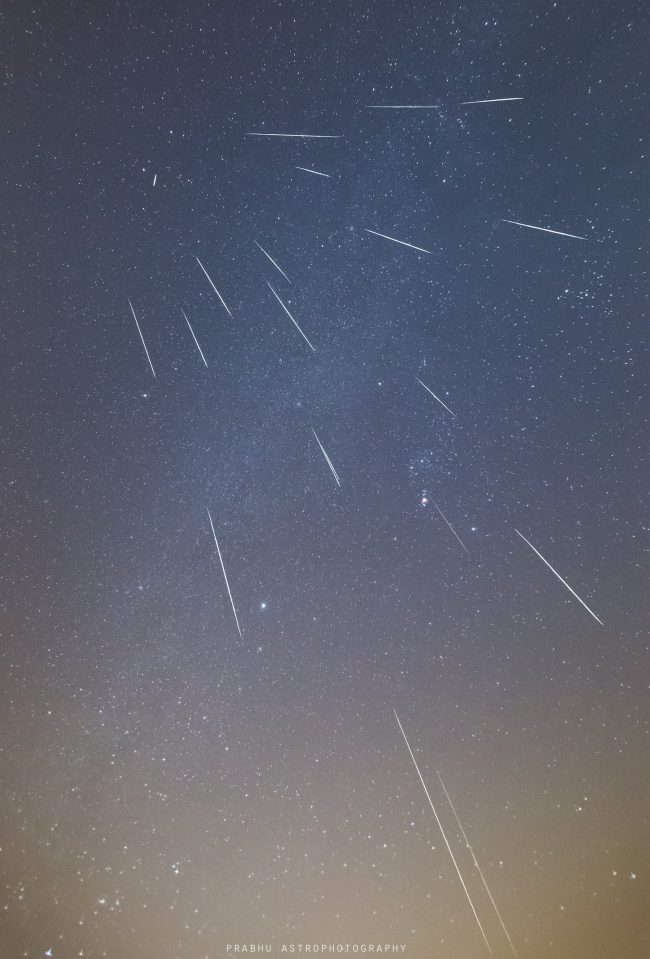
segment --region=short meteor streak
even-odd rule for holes
[[[289,282],[291,282],[288,277],[266,250],[256,241],[254,241],[255,244],[260,250],[269,260],[274,266],[285,278]]]
[[[517,101],[521,101],[525,98],[521,97],[508,97],[506,98],[500,98],[488,99],[469,101],[464,101],[460,104],[463,105],[482,104],[489,103],[506,102]]]
[[[232,314],[212,280],[198,257],[195,257],[201,268],[218,297],[229,316],[232,318]]]
[[[491,955],[492,951],[463,878],[444,830],[414,755],[399,718],[395,709],[394,714],[406,744],[412,760],[422,785],[451,858],[475,919],[481,932],[482,936]]]
[[[545,564],[580,603],[601,626],[605,625],[572,588],[540,553],[526,537],[515,528],[515,531],[527,544]]]
[[[275,133],[251,132],[247,136],[268,137],[293,138],[322,139],[325,138],[340,138],[340,135],[323,135],[301,134]]]
[[[341,485],[340,480],[336,471],[327,453],[321,443],[313,427],[312,430],[313,434],[322,452],[340,489]]]
[[[188,327],[193,338],[197,348],[204,363],[207,369],[208,366],[207,362],[202,351],[197,339],[195,335],[189,320],[184,310],[181,307],[181,312],[182,312]]]
[[[136,315],[132,304],[130,300],[128,300],[129,305],[138,330],[148,361],[153,375],[156,377],[156,375],[148,350]]]
[[[289,311],[277,293],[267,280],[267,284],[271,290],[271,291],[302,336],[307,343],[311,350],[315,352],[315,348],[309,340]]]
[[[545,232],[557,235],[573,238],[584,240],[587,240],[587,238],[559,231],[528,224],[517,221],[513,221],[502,219],[503,222]]]
[[[514,957],[517,959],[517,953],[514,947],[510,936],[480,867],[452,801],[443,781],[439,771],[435,770],[450,807],[456,819],[464,841],[472,857],[475,866],[479,874],[503,930],[507,938]]]
[[[447,519],[443,512],[437,504],[432,500],[434,506],[457,540],[468,555],[469,555],[469,551],[452,526]]]
[[[310,173],[318,175],[322,177],[331,178],[330,174],[323,173],[309,168],[305,168],[300,166],[296,166],[297,169]]]
[[[209,509],[207,510],[215,543],[223,573],[224,578],[231,604],[239,635],[243,641],[243,638],[237,614],[227,576],[222,556],[218,542],[212,518]]]
[[[416,376],[416,381],[435,399],[455,418],[457,418],[455,413],[453,413],[447,405],[424,383]]]
[[[404,246],[429,255],[434,255],[432,252],[409,243],[378,232],[376,231],[364,228],[366,232],[386,239]]]

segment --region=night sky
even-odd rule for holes
[[[514,955],[437,777],[443,780],[520,959],[643,959],[650,954],[649,893],[646,433],[647,174],[643,140],[649,17],[640,2],[309,2],[62,2],[8,5],[2,16],[3,122],[1,333],[0,955],[5,958],[214,959],[236,944],[345,943],[405,943],[407,959],[484,959],[490,957],[395,717],[397,712],[495,958]],[[255,136],[250,133],[311,134],[314,139]]]

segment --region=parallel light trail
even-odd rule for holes
[[[156,185],[157,178],[157,174],[154,174],[153,185],[154,188]]]
[[[315,352],[315,348],[309,340],[289,311],[288,309],[270,283],[267,280],[267,284],[282,307],[311,349],[311,350]]]
[[[148,350],[139,324],[132,304],[130,300],[128,300],[129,305],[138,330],[148,361],[153,375],[156,377],[156,375]]]
[[[571,593],[601,626],[605,625],[563,578],[560,575],[542,555],[524,535],[515,528],[515,531],[527,544],[545,564]]]
[[[480,104],[489,103],[505,102],[516,101],[520,101],[524,99],[523,97],[507,97],[505,98],[499,98],[479,100],[469,101],[464,101],[460,104],[463,105]]]
[[[305,168],[300,166],[296,166],[297,169],[324,177],[331,178],[331,175],[314,170],[309,168]]]
[[[457,418],[455,413],[453,413],[447,405],[424,383],[416,376],[415,378],[418,383],[428,392],[455,418]]]
[[[274,266],[285,278],[289,282],[291,282],[287,275],[265,249],[256,241],[253,241],[256,245],[261,251],[270,261]]]
[[[429,255],[434,255],[432,252],[409,243],[378,232],[376,231],[364,228],[366,232],[386,239],[404,246]]]
[[[494,899],[468,839],[450,796],[446,788],[439,771],[435,770],[450,807],[455,817],[466,845],[472,857],[475,866],[479,874],[497,916],[508,941],[514,957],[518,959],[517,954],[508,931],[497,907]]]
[[[218,542],[212,518],[209,509],[207,509],[208,514],[211,527],[220,562],[222,569],[225,582],[230,600],[240,639],[244,640],[243,637],[234,603],[227,576],[222,556]]]
[[[198,257],[196,255],[196,259],[208,280],[214,290],[229,316],[232,318],[232,315],[229,309],[205,268]]]
[[[575,238],[583,240],[587,240],[587,238],[559,231],[528,224],[517,221],[513,221],[502,218],[502,222],[541,231],[572,238]]]
[[[365,108],[372,109],[392,109],[399,110],[403,109],[426,110],[441,109],[439,105],[410,105],[369,105]]]
[[[451,858],[462,886],[471,908],[474,916],[490,954],[492,956],[492,950],[480,921],[473,903],[466,886],[446,835],[416,760],[399,718],[395,709],[394,714],[422,785]]]
[[[340,138],[340,135],[323,135],[301,134],[273,133],[251,132],[246,134],[249,136],[268,137],[293,138],[307,138],[311,139],[334,138]]]
[[[181,312],[182,312],[194,341],[202,359],[207,369],[208,365],[207,362],[192,328],[189,320],[183,308],[181,308]]]
[[[447,519],[445,515],[438,505],[432,500],[434,506],[457,540],[466,553],[470,556],[469,551],[452,526]]]
[[[312,427],[312,432],[326,460],[339,487],[341,487],[340,480],[336,471],[327,453],[321,443],[314,429]]]

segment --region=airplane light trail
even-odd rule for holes
[[[339,487],[341,487],[341,483],[337,473],[328,455],[320,441],[314,429],[312,428],[313,434],[328,464],[337,483]]]
[[[516,529],[515,531],[527,544],[545,564],[581,604],[600,625],[603,626],[605,625],[564,579],[560,575],[542,555],[525,536]]]
[[[457,418],[455,413],[453,413],[447,405],[424,383],[416,376],[416,381],[428,392],[455,418]]]
[[[229,316],[232,318],[232,315],[229,309],[205,268],[198,257],[196,255],[196,259],[207,278],[209,282],[214,290]]]
[[[208,365],[207,362],[199,344],[189,320],[185,312],[181,306],[181,312],[182,312],[192,336],[203,361],[207,369]]]
[[[322,177],[331,178],[330,174],[323,173],[309,168],[305,168],[300,166],[296,166],[297,169],[310,173],[318,175]]]
[[[472,857],[475,866],[480,876],[487,893],[504,932],[507,938],[515,959],[518,959],[517,954],[512,942],[511,938],[496,904],[483,873],[480,867],[455,808],[450,796],[443,781],[439,771],[435,770],[450,807],[455,817],[466,845]]]
[[[528,224],[517,221],[502,219],[502,222],[541,231],[572,238],[575,238],[583,240],[587,240],[587,238],[547,228],[545,228]]]
[[[366,232],[384,238],[401,245],[408,247],[417,251],[425,253],[429,255],[434,255],[432,252],[409,243],[378,232],[376,231],[364,228]]]
[[[270,261],[275,267],[285,278],[289,282],[291,282],[289,278],[270,255],[257,241],[253,241],[256,245]]]
[[[243,638],[234,602],[230,588],[220,548],[218,543],[212,518],[209,509],[207,509],[210,523],[214,539],[223,573],[224,578],[231,604],[239,635],[243,641]]]
[[[435,818],[460,881],[484,940],[491,956],[492,951],[464,881],[450,845],[422,775],[399,718],[395,709],[394,711],[395,717],[399,726],[414,765],[417,772],[427,798],[434,814]]]
[[[311,349],[311,350],[315,352],[315,348],[309,340],[289,311],[288,309],[270,283],[267,280],[267,284],[282,307]]]
[[[139,333],[153,376],[156,377],[156,375],[148,350],[139,324],[132,304],[130,300],[128,300],[129,305]]]

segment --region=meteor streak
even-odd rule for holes
[[[439,105],[410,105],[369,105],[365,108],[372,109],[392,109],[399,110],[403,109],[426,110],[440,109]]]
[[[463,101],[460,105],[482,104],[487,103],[506,102],[515,101],[520,101],[524,99],[523,97],[508,97],[506,98],[499,98],[489,99],[470,101]]]
[[[283,302],[277,293],[267,280],[267,284],[282,307],[311,349],[311,350],[315,352],[315,348],[304,333]]]
[[[295,138],[307,138],[311,139],[332,138],[340,138],[340,135],[323,135],[301,134],[275,133],[251,132],[246,134],[249,136],[268,137]]]
[[[472,857],[475,866],[480,876],[487,893],[504,932],[507,938],[514,957],[517,959],[517,954],[507,929],[495,902],[475,855],[472,847],[470,844],[448,792],[443,781],[439,771],[435,770],[450,807],[455,817],[466,845]]]
[[[130,300],[128,300],[129,305],[138,330],[148,361],[153,375],[156,377],[156,375],[148,350],[136,315],[132,304]]]
[[[256,245],[261,251],[270,261],[274,266],[285,278],[289,282],[291,282],[288,277],[266,250],[256,241],[253,241]]]
[[[336,481],[340,489],[341,485],[340,480],[336,471],[327,453],[321,443],[314,429],[312,427],[312,432],[325,458]]]
[[[207,509],[210,523],[224,578],[231,604],[240,639],[244,640],[243,637],[228,580],[222,556],[218,542],[212,518],[209,509]]]
[[[464,881],[450,845],[422,775],[399,718],[395,709],[394,714],[406,744],[412,760],[424,790],[449,853],[464,891],[472,910],[474,916],[491,956],[492,950],[486,936]]]
[[[464,550],[469,556],[469,551],[452,526],[447,519],[443,512],[437,504],[432,500],[433,504],[440,515]]]
[[[434,255],[432,252],[409,243],[378,232],[373,230],[367,229],[364,228],[366,232],[384,238],[401,245],[408,247],[417,251],[425,253],[429,255]]]
[[[324,177],[331,178],[331,175],[314,170],[309,168],[305,168],[300,166],[296,166],[297,169]]]
[[[449,407],[425,384],[416,376],[416,380],[422,386],[435,398],[450,414],[456,418],[456,414],[451,411]]]
[[[580,603],[601,626],[605,625],[572,588],[560,575],[542,555],[525,536],[516,529],[515,531],[527,544],[545,564]]]
[[[196,259],[212,287],[216,293],[223,306],[230,317],[232,318],[232,315],[229,309],[215,285],[197,255]]]
[[[502,219],[503,222],[545,232],[572,238],[575,238],[583,240],[587,240],[587,238],[559,231],[532,225],[516,221],[513,221]]]
[[[189,320],[182,307],[180,312],[182,312],[194,341],[202,359],[207,369],[208,366],[207,362],[202,351],[197,339],[195,335]]]

